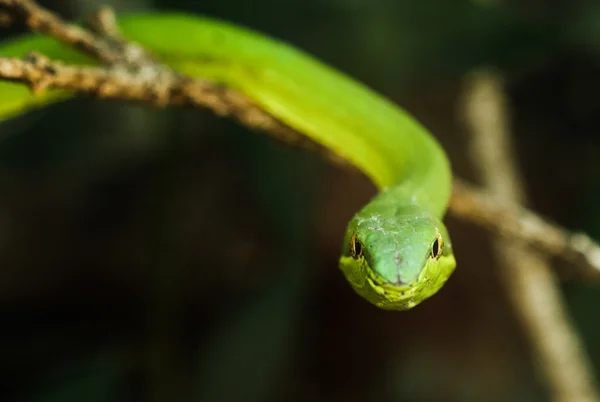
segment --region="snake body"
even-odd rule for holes
[[[274,117],[349,162],[367,175],[378,188],[379,193],[350,220],[342,245],[340,267],[352,287],[368,301],[384,309],[405,310],[414,307],[437,292],[449,278],[456,265],[449,236],[442,221],[451,194],[451,171],[447,157],[438,142],[411,116],[394,104],[367,87],[288,44],[227,22],[189,15],[160,13],[129,16],[118,21],[124,36],[152,52],[161,62],[186,75],[222,84],[242,93]],[[25,51],[37,50],[50,57],[72,63],[91,61],[75,51],[48,38],[26,37],[0,47],[0,56],[21,56]],[[0,118],[5,118],[31,107],[45,104],[64,95],[56,92],[36,98],[20,85],[2,82],[0,88]]]

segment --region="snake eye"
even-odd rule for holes
[[[431,257],[437,260],[442,254],[443,250],[443,240],[440,234],[435,240],[434,240],[431,251]]]
[[[362,243],[357,239],[356,235],[352,235],[350,242],[350,250],[351,254],[354,259],[357,259],[362,256]]]

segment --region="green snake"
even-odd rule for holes
[[[222,84],[243,94],[274,117],[347,161],[368,176],[378,188],[378,194],[350,220],[343,242],[339,265],[348,281],[357,293],[380,308],[391,310],[408,310],[439,291],[455,269],[456,264],[449,235],[442,221],[451,196],[451,172],[448,160],[442,148],[423,126],[399,107],[367,87],[288,44],[227,22],[181,14],[156,13],[130,16],[119,19],[119,25],[125,37],[143,46],[169,67],[189,76]],[[85,56],[51,39],[30,35],[0,46],[0,56],[18,57],[31,50],[39,51],[51,58],[71,63],[94,63]],[[34,107],[65,98],[70,95],[53,91],[35,97],[22,85],[0,82],[0,118],[6,118]]]

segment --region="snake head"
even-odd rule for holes
[[[447,230],[440,220],[427,214],[391,214],[387,216],[380,213],[374,213],[369,215],[359,214],[353,218],[348,227],[339,265],[349,282],[359,295],[381,308],[391,310],[407,310],[419,304],[439,291],[455,269],[456,264]]]

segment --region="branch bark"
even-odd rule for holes
[[[509,202],[502,197],[491,192],[473,186],[459,179],[455,179],[452,198],[449,208],[449,213],[458,218],[478,225],[492,231],[498,236],[515,243],[520,243],[544,254],[546,257],[564,261],[570,264],[568,276],[596,284],[600,284],[600,246],[584,233],[570,231],[551,221],[540,216],[515,202]]]

